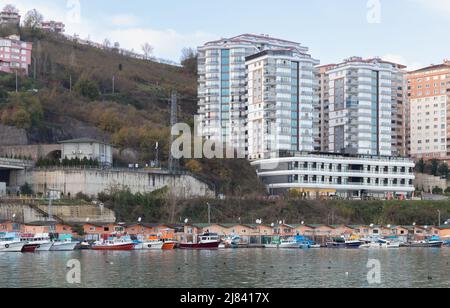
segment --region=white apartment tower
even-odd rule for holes
[[[198,97],[198,112],[201,123],[201,135],[207,139],[214,139],[232,146],[241,153],[249,154],[248,107],[247,93],[248,89],[248,82],[246,67],[246,58],[260,53],[266,50],[291,50],[299,55],[307,53],[308,49],[297,43],[274,38],[264,35],[257,35],[245,34],[236,37],[210,42],[198,48],[199,58],[198,68],[199,80]]]
[[[248,155],[250,160],[278,157],[280,152],[310,152],[314,150],[313,137],[313,126],[316,83],[314,73],[314,67],[318,62],[301,49],[293,48],[279,49],[266,50],[246,58],[248,78]]]
[[[405,134],[403,121],[396,116],[400,111],[404,113],[403,94],[404,66],[382,60],[377,58],[371,59],[364,59],[357,57],[353,57],[336,66],[327,72],[329,79],[329,152],[359,155],[388,156],[398,156],[402,154],[404,143],[404,137],[397,137]]]

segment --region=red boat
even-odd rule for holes
[[[136,244],[134,242],[126,240],[118,239],[111,239],[113,240],[108,240],[103,242],[99,242],[95,244],[92,246],[92,250],[107,251],[130,251],[135,250],[135,248]]]
[[[181,243],[179,247],[181,249],[202,250],[209,250],[218,249],[221,242],[219,237],[218,234],[209,233],[205,233],[205,234],[199,236],[198,238],[198,242],[196,243]]]

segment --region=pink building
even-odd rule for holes
[[[48,31],[50,32],[61,33],[65,32],[65,24],[61,22],[53,21],[43,21],[40,26],[42,30]]]
[[[22,72],[28,75],[28,69],[31,64],[32,43],[27,42],[23,42],[16,36],[11,36],[7,38],[0,38],[0,72],[10,73],[17,69],[17,70]]]

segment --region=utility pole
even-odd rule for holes
[[[172,127],[176,125],[177,121],[177,113],[178,109],[177,94],[174,90],[171,95],[171,112],[170,127],[172,130]],[[178,168],[178,161],[173,157],[171,149],[174,139],[174,135],[173,137],[171,133],[170,139],[169,152],[169,170],[173,172],[174,171]]]
[[[208,209],[208,223],[210,226],[211,222],[211,207],[209,202],[207,203]]]
[[[18,91],[18,72],[16,68],[15,72],[16,86],[16,94]]]
[[[115,77],[113,74],[112,81],[112,94],[115,94]]]
[[[437,210],[438,214],[438,227],[441,226],[441,211],[439,210]]]

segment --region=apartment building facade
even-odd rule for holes
[[[45,21],[40,24],[40,28],[45,31],[57,33],[64,33],[65,31],[65,24],[61,22],[53,21]]]
[[[316,91],[316,95],[319,103],[315,105],[316,123],[319,132],[315,135],[315,152],[330,152],[329,145],[329,97],[330,83],[329,76],[328,72],[337,66],[334,64],[328,64],[330,65],[317,66],[315,72],[318,83],[318,87]]]
[[[0,38],[0,72],[11,73],[17,70],[18,72],[28,74],[28,70],[31,63],[32,43],[20,41],[19,36],[12,36],[5,38]]]
[[[19,11],[14,7],[10,5],[6,5],[0,13],[0,25],[16,25],[18,26],[20,24],[21,16],[19,15]]]
[[[403,100],[403,86],[404,66],[379,59],[364,59],[357,57],[352,57],[335,66],[326,73],[329,79],[329,103],[328,146],[330,152],[357,155],[388,156],[400,156],[404,151],[404,144],[405,134],[403,122],[397,114],[405,112]]]
[[[417,160],[422,159],[428,160],[435,159],[450,162],[450,108],[449,104],[450,96],[450,61],[446,60],[441,65],[434,65],[408,73],[407,77],[407,81],[410,111],[411,157]]]
[[[246,58],[248,86],[248,155],[249,159],[269,158],[274,155],[278,156],[279,151],[291,151],[310,152],[314,150],[313,127],[316,82],[314,74],[314,67],[317,62],[308,54],[296,49],[276,49],[272,50],[266,50]]]
[[[207,139],[212,139],[229,145],[248,156],[248,102],[247,95],[248,83],[246,65],[246,58],[266,50],[275,49],[291,49],[304,54],[308,53],[308,48],[304,47],[297,43],[262,35],[243,34],[232,38],[209,42],[198,48],[198,79],[198,113],[201,123],[200,134]]]

